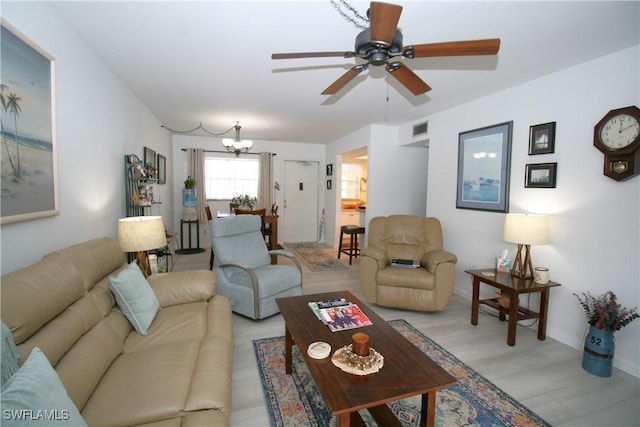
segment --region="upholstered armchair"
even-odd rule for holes
[[[234,312],[253,319],[263,319],[279,312],[275,299],[282,297],[302,295],[302,276],[300,263],[290,252],[282,250],[268,250],[261,232],[262,221],[259,215],[238,215],[209,221],[213,251],[218,264],[215,268],[217,279],[216,292],[225,296],[229,299]],[[271,264],[271,255],[283,256],[292,259],[294,264]]]
[[[365,297],[368,302],[383,306],[422,311],[441,311],[446,307],[455,285],[455,264],[458,258],[453,254],[443,250],[443,240],[441,224],[437,218],[406,215],[394,215],[386,217],[375,217],[370,221],[368,229],[368,245],[361,250],[360,278]],[[418,268],[397,267],[391,265],[391,259],[410,259],[419,264]]]

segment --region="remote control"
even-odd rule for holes
[[[330,308],[335,307],[344,306],[349,304],[346,300],[342,299],[338,300],[334,300],[322,302],[318,303],[318,308]]]

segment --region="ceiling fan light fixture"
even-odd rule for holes
[[[367,13],[369,28],[364,29],[356,36],[354,52],[309,52],[272,54],[272,59],[312,58],[319,57],[342,57],[347,58],[356,57],[374,66],[386,65],[386,69],[394,78],[414,95],[418,96],[430,91],[431,87],[407,66],[399,62],[391,62],[395,58],[401,56],[408,59],[438,57],[488,55],[496,55],[500,47],[500,39],[486,39],[416,44],[403,47],[403,35],[398,25],[403,6],[374,1],[373,0]],[[324,95],[334,95],[343,88],[365,69],[357,65],[348,70],[320,94]],[[344,0],[339,0],[345,7],[361,19],[356,10]]]
[[[382,51],[392,56],[396,56],[402,52],[403,45],[403,36],[400,30],[396,30],[393,40],[390,44],[384,41],[380,41],[372,40],[370,29],[365,29],[357,35],[355,43],[355,54],[362,59],[367,59],[372,52],[378,51]]]

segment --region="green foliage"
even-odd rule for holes
[[[185,188],[194,188],[195,186],[195,179],[191,178],[189,175],[188,177],[184,182]]]
[[[256,197],[252,197],[247,194],[242,194],[244,195],[239,195],[235,197],[231,200],[231,202],[240,206],[246,206],[250,208],[251,210],[257,203],[257,199]]]
[[[582,293],[582,297],[574,293],[583,309],[588,323],[598,329],[606,331],[617,331],[626,326],[634,320],[640,317],[637,311],[637,307],[631,309],[623,308],[617,301],[617,297],[611,290],[594,298],[589,292]]]

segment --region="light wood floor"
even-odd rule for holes
[[[470,324],[470,301],[461,296],[454,295],[445,311],[438,313],[415,312],[371,306],[385,320],[404,319],[448,350],[462,361],[539,415],[554,426],[609,426],[640,426],[640,379],[615,368],[611,378],[601,378],[585,372],[581,367],[582,353],[550,338],[543,341],[537,340],[535,331],[524,326],[518,328],[516,347],[506,345],[506,322],[501,322],[488,312],[481,314],[477,327]],[[230,425],[240,427],[260,427],[269,425],[259,376],[252,345],[254,339],[284,335],[284,323],[279,315],[260,321],[254,321],[234,314],[234,332],[235,340],[233,378],[233,408]],[[359,283],[359,263],[357,259],[347,271],[312,273],[305,268],[303,276],[304,294],[347,289],[365,302]],[[209,249],[204,254],[174,256],[174,270],[208,269]],[[330,250],[330,254],[335,257],[336,251]]]

